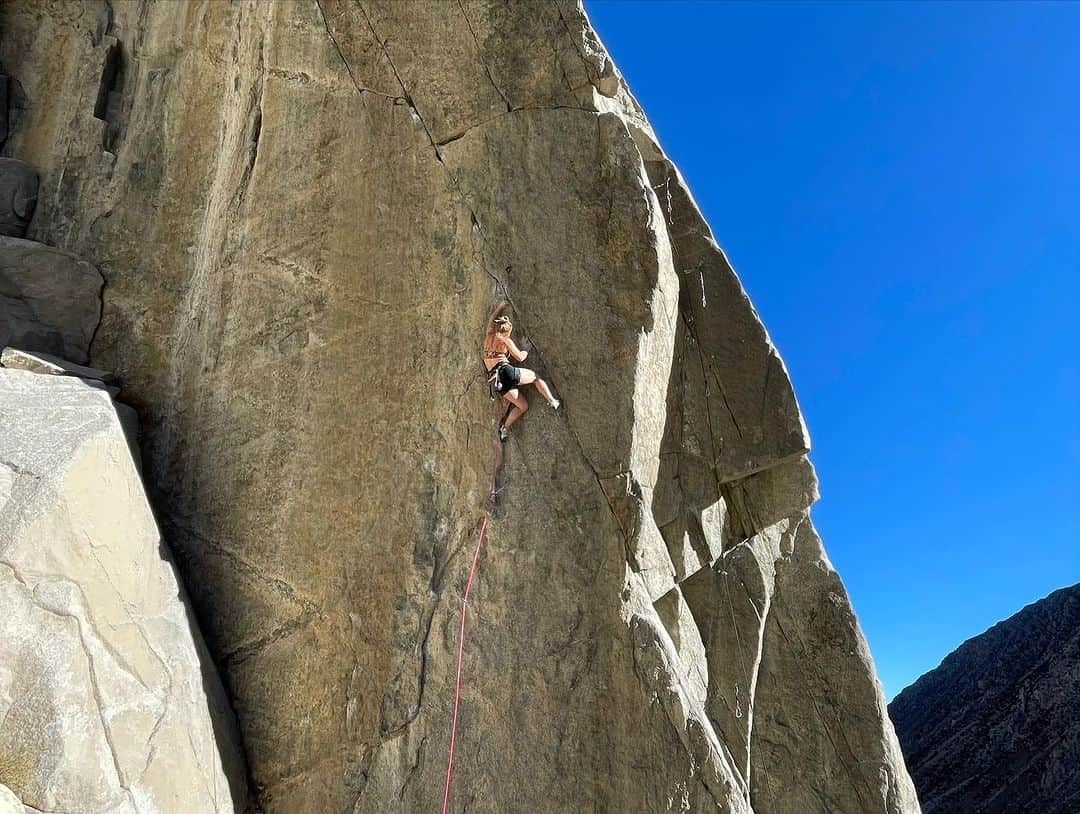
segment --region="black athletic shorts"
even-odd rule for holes
[[[500,386],[500,392],[504,394],[510,390],[519,387],[521,378],[521,373],[519,369],[505,362],[497,366],[498,379]]]

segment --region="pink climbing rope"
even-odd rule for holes
[[[450,738],[448,763],[445,782],[442,814],[447,814],[451,785],[461,689],[461,680],[467,604],[475,576],[478,560],[491,511],[490,506],[484,513],[480,527],[462,602],[461,619],[453,711]],[[495,480],[501,454],[501,445],[496,442],[496,455],[493,468],[492,484],[488,500],[494,501],[496,484]]]
[[[445,784],[442,814],[447,814],[451,784],[461,687],[461,677],[466,618],[466,609],[487,524],[490,514],[489,510],[484,513],[480,528],[462,603],[458,658],[452,721],[450,739],[448,763]]]

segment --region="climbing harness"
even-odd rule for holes
[[[451,785],[461,689],[461,680],[467,604],[471,591],[488,522],[490,518],[496,494],[496,481],[501,453],[501,444],[496,443],[491,487],[488,494],[488,504],[481,521],[462,602],[458,653],[452,721],[450,735],[449,752],[444,791],[442,814],[447,814]]]
[[[497,401],[502,394],[502,383],[499,376],[499,371],[501,364],[488,371],[489,375],[487,379],[488,390],[489,396],[492,401]]]
[[[518,387],[520,380],[520,371],[506,361],[499,361],[487,374],[488,393],[491,400],[496,401],[507,392]]]

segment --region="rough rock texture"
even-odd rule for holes
[[[68,358],[77,363],[86,363],[90,344],[100,320],[103,279],[93,266],[70,253],[28,240],[0,236],[0,346],[10,344],[29,351],[40,351]]]
[[[49,375],[64,375],[111,384],[116,382],[115,375],[107,371],[76,364],[48,354],[29,352],[6,346],[0,353],[0,366],[11,369],[19,369]]]
[[[31,167],[23,162],[9,158],[0,158],[0,236],[24,237],[28,225],[32,217],[37,198],[38,180],[37,172]]]
[[[18,128],[25,116],[27,100],[18,81],[4,73],[0,72],[0,149],[4,146],[9,136]]]
[[[0,369],[0,637],[0,780],[35,810],[71,814],[187,812],[233,812],[244,800],[244,769],[234,723],[221,685],[190,616],[171,561],[163,547],[110,397],[77,379]]]
[[[143,417],[145,477],[239,715],[258,799],[268,812],[411,812],[439,808],[446,762],[461,593],[474,537],[493,479],[495,419],[479,376],[478,341],[496,296],[509,295],[532,354],[565,402],[559,414],[535,409],[516,427],[501,462],[498,499],[473,593],[452,807],[456,811],[914,812],[918,810],[861,633],[806,514],[817,493],[805,429],[783,364],[728,262],[577,4],[570,2],[302,0],[273,3],[12,3],[0,7],[0,63],[23,83],[29,111],[5,150],[41,168],[43,190],[31,234],[91,258],[109,281],[92,360],[119,373]]]
[[[31,810],[24,807],[13,792],[5,786],[0,783],[0,814],[23,814],[27,812],[30,814]]]
[[[939,665],[897,696],[888,707],[926,814],[1074,814],[1080,810],[1080,615],[1080,584],[1053,593],[960,646]]]

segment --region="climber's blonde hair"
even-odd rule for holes
[[[509,317],[503,316],[495,318],[494,323],[496,327],[496,332],[502,334],[508,334],[512,332],[512,324]]]

